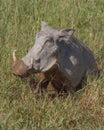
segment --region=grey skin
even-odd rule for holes
[[[73,36],[74,30],[72,29],[61,29],[48,26],[48,24],[44,22],[42,22],[41,27],[41,31],[36,34],[35,43],[31,50],[29,51],[27,55],[22,58],[23,63],[28,67],[26,68],[30,68],[31,64],[31,59],[33,60],[32,64],[32,68],[28,70],[32,73],[43,73],[44,77],[44,79],[39,83],[39,87],[44,88],[46,89],[49,82],[51,82],[56,91],[58,92],[62,91],[69,92],[75,91],[76,87],[79,85],[82,80],[86,75],[87,72],[91,72],[89,73],[96,75],[98,74],[98,69],[93,55],[90,49],[82,42]],[[20,74],[15,74],[18,75]]]

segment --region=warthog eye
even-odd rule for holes
[[[54,41],[51,37],[50,39],[47,39],[45,43],[46,43],[46,46],[52,47],[54,45]]]

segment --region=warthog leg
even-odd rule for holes
[[[37,84],[35,83],[32,87],[33,92],[36,93],[40,93],[38,92],[44,93],[42,92],[47,91],[47,87],[49,83],[49,80],[45,78],[41,79]]]

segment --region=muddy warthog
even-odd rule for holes
[[[61,29],[52,27],[47,25],[47,23],[43,22],[42,21],[41,30],[41,31],[36,34],[35,43],[28,53],[21,59],[17,59],[14,51],[13,56],[14,61],[13,70],[13,74],[23,77],[28,76],[33,73],[43,73],[44,77],[39,83],[38,87],[46,89],[49,82],[51,82],[51,83],[57,92],[63,91],[67,92],[71,92],[75,90],[82,80],[86,75],[87,72],[89,71],[91,74],[96,75],[98,74],[98,69],[93,55],[90,49],[82,42],[73,36],[74,30],[72,29]]]

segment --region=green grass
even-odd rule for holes
[[[103,130],[104,128],[104,1],[102,0],[1,0],[0,3],[0,66],[0,130]],[[84,89],[77,92],[72,96],[69,95],[68,97],[63,99],[59,98],[52,100],[47,97],[47,95],[42,98],[38,98],[38,95],[34,95],[31,91],[29,87],[29,81],[31,77],[28,79],[24,79],[22,80],[18,78],[13,76],[11,72],[13,63],[12,58],[12,53],[14,49],[16,49],[19,57],[23,57],[32,46],[33,46],[36,32],[40,30],[40,24],[42,20],[47,21],[50,25],[63,28],[74,28],[76,37],[87,43],[87,44],[91,49],[94,53],[98,66],[101,71],[101,74],[99,78],[92,81],[89,77],[87,84]]]

